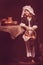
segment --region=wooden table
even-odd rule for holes
[[[20,27],[22,26],[18,25],[13,25],[11,26],[0,26],[0,31],[4,31],[10,33],[12,38],[15,39],[15,37],[16,37],[21,34],[23,33],[24,29]]]

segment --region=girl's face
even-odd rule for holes
[[[29,16],[29,18],[33,16],[27,9],[25,9],[24,13],[28,18]]]

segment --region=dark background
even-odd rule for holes
[[[31,5],[33,8],[36,14],[36,19],[38,19],[36,20],[38,22],[38,26],[39,28],[38,28],[38,33],[39,35],[38,36],[39,36],[38,42],[39,41],[39,43],[43,44],[43,0],[0,0],[0,19],[2,19],[2,18],[7,18],[7,17],[12,16],[15,20],[17,20],[18,22],[20,22],[20,18],[21,18],[21,12],[22,12],[22,8],[24,5]],[[8,58],[11,58],[11,57],[14,58],[14,42],[12,42],[13,40],[11,40],[11,38],[9,38],[9,36],[7,36],[7,39],[5,33],[2,33],[1,31],[0,35],[2,34],[4,34],[5,36],[2,35],[2,39],[1,36],[0,36],[1,42],[0,42],[0,59],[4,59],[7,60]],[[10,39],[10,41],[8,39]],[[4,41],[2,42],[2,40]],[[8,41],[7,43],[6,41]],[[7,40],[5,41],[5,40]],[[4,38],[5,38],[5,39]],[[3,42],[4,42],[4,43]]]
[[[5,18],[9,16],[11,16],[16,20],[19,22],[20,22],[20,18],[22,10],[22,7],[25,5],[31,5],[34,9],[36,14],[36,18],[37,20],[36,21],[38,22],[39,30],[39,34],[41,44],[43,41],[43,0],[0,0],[0,18]]]

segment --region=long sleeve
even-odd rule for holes
[[[28,22],[26,17],[22,17],[24,18],[21,18],[21,22],[24,23],[26,23],[24,24],[28,26]]]

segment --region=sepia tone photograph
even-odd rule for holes
[[[0,65],[43,65],[43,0],[0,0]]]

